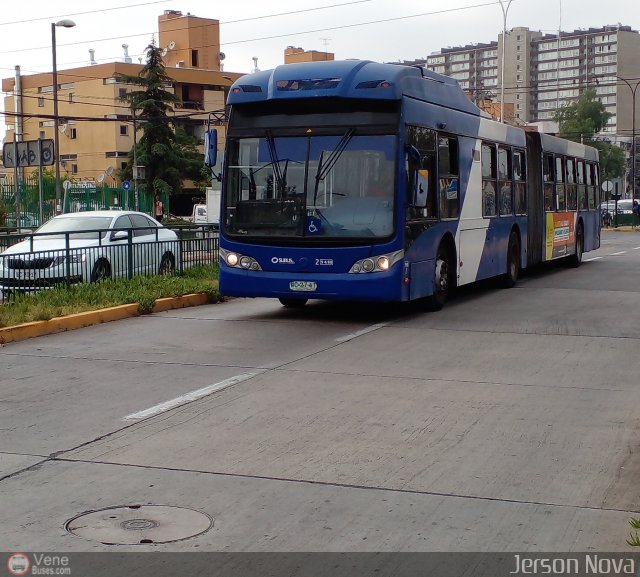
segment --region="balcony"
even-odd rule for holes
[[[184,101],[177,104],[176,107],[177,109],[188,110],[204,110],[204,103],[200,101]]]

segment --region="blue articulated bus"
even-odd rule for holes
[[[594,148],[493,121],[469,100],[455,80],[418,67],[352,60],[291,64],[244,76],[232,85],[228,100],[230,112],[222,177],[219,286],[223,295],[278,298],[284,306],[303,306],[309,299],[394,302],[421,299],[429,309],[439,310],[455,287],[500,275],[506,286],[514,286],[522,268],[563,257],[574,266],[580,265],[583,252],[599,248],[598,157]]]

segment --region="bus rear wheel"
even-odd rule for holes
[[[584,247],[584,236],[582,224],[579,224],[577,228],[575,242],[575,251],[573,255],[569,256],[568,262],[570,267],[576,268],[580,266],[582,262]]]
[[[450,259],[448,252],[443,246],[439,246],[434,268],[434,283],[433,294],[425,298],[425,308],[430,311],[437,311],[442,309],[447,300],[452,287],[452,279]]]
[[[287,298],[279,298],[280,303],[285,307],[290,308],[303,308],[307,301],[307,299]]]
[[[504,284],[505,288],[511,288],[515,286],[519,277],[521,267],[520,260],[520,246],[516,232],[512,232],[509,239],[507,254],[507,270],[504,279]]]

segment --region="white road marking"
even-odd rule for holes
[[[601,256],[596,256],[598,257],[594,257],[587,259],[585,259],[585,262],[593,261],[598,260],[604,258]]]
[[[614,256],[621,255],[626,253],[626,251],[619,251],[621,252],[612,253],[606,256]]]
[[[214,393],[251,378],[266,371],[263,370],[255,372],[247,373],[235,376],[202,388],[185,394],[170,400],[141,411],[125,416],[122,420],[133,420],[146,418],[161,413],[178,406]]]
[[[345,342],[353,339],[364,334],[377,330],[383,327],[388,325],[388,323],[379,323],[366,328],[356,332],[340,337],[335,339],[336,342]]]
[[[638,247],[634,247],[633,250],[640,250],[640,246]]]

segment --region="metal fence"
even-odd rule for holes
[[[37,176],[30,176],[17,184],[12,177],[7,176],[0,181],[0,227],[16,228],[34,228],[46,222],[56,214],[56,194],[55,183],[50,179],[43,179],[41,183]],[[138,210],[151,215],[153,210],[153,198],[146,194],[142,186],[136,195],[133,189],[125,190],[121,187],[111,186],[105,182],[99,184],[92,181],[71,181],[62,194],[62,213],[111,209]],[[165,209],[169,210],[169,198],[161,198]]]
[[[71,233],[25,234],[0,234],[0,301],[10,300],[16,294],[29,293],[61,285],[99,282],[108,278],[175,274],[180,275],[187,269],[195,265],[211,265],[216,263],[218,258],[218,233],[205,226],[178,226],[171,228],[176,234],[167,233],[167,229],[160,227],[84,231]]]

